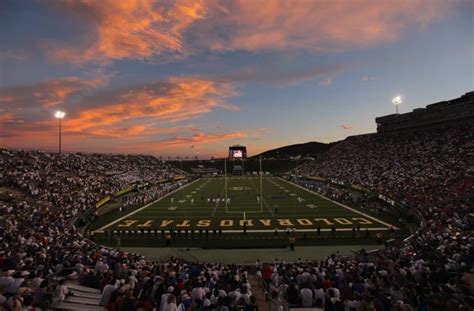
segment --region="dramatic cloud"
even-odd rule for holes
[[[292,1],[279,0],[253,1],[242,0],[238,1],[224,2],[216,0],[214,5],[210,5],[214,10],[208,10],[206,18],[194,24],[195,33],[202,48],[206,48],[218,51],[241,50],[252,51],[283,51],[299,49],[316,52],[338,52],[397,40],[403,32],[410,28],[423,26],[445,17],[457,3],[452,1],[446,1],[436,0],[428,2],[420,0],[382,1],[365,0],[343,1],[318,1],[304,0],[298,1],[297,5]]]
[[[17,109],[23,109],[29,107],[39,107],[48,108],[56,106],[64,102],[64,101],[68,96],[85,92],[104,85],[106,82],[106,78],[99,78],[87,80],[76,77],[67,77],[63,78],[42,81],[31,85],[0,88],[0,104],[5,107],[12,106]]]
[[[249,129],[238,131],[223,131],[207,133],[191,126],[186,128],[178,129],[181,134],[160,140],[148,140],[137,142],[125,143],[121,143],[115,146],[114,150],[118,152],[130,152],[130,150],[147,150],[151,153],[165,155],[178,155],[176,154],[195,156],[199,155],[204,157],[217,156],[225,156],[227,145],[235,142],[252,141],[261,138],[261,136],[268,132],[266,128]],[[263,146],[259,146],[251,149],[255,152],[262,150]],[[189,131],[193,132],[190,135]]]
[[[140,86],[128,87],[99,94],[83,99],[87,107],[81,106],[81,110],[70,118],[67,123],[66,130],[73,132],[86,132],[92,135],[104,135],[104,127],[114,127],[108,130],[114,130],[116,125],[134,122],[175,122],[195,118],[210,112],[215,108],[221,108],[233,111],[238,110],[236,106],[226,103],[224,99],[236,94],[230,85],[219,83],[209,80],[190,78],[171,78],[165,81],[159,81]]]
[[[250,137],[253,139],[260,139],[264,134],[268,133],[268,130],[264,128],[260,128],[256,129],[233,132],[216,133],[206,134],[193,127],[189,129],[195,133],[191,136],[179,136],[161,141],[160,140],[160,144],[165,145],[176,145],[187,144],[192,145],[219,141],[238,138],[238,139]]]
[[[105,62],[111,60],[130,58],[139,59],[147,59],[165,52],[183,52],[182,32],[194,21],[203,17],[203,4],[199,1],[168,1],[160,2],[145,0],[129,0],[125,1],[107,0],[66,0],[64,1],[52,1],[51,5],[61,9],[75,17],[82,23],[91,28],[94,32],[93,38],[87,38],[85,46],[77,47],[61,47],[53,46],[49,52],[50,56],[57,60],[62,60],[77,63],[83,63],[91,60]]]
[[[21,86],[0,89],[0,98],[2,118],[2,136],[7,137],[12,141],[16,138],[22,137],[26,141],[28,137],[35,140],[44,136],[46,140],[52,140],[50,133],[57,123],[52,117],[53,107],[60,104],[68,113],[63,122],[63,132],[73,140],[93,138],[128,139],[168,135],[177,134],[175,122],[196,118],[217,108],[235,111],[239,107],[226,103],[225,99],[236,94],[231,85],[210,80],[191,78],[174,78],[148,83],[144,85],[96,91],[89,95],[86,91],[98,85],[98,81],[70,77],[61,79],[44,81],[33,85]],[[195,141],[213,139],[223,139],[219,136],[206,136],[197,130]],[[157,126],[157,124],[171,125],[171,128]]]
[[[237,138],[243,138],[248,136],[245,132],[217,133],[211,134],[206,134],[202,132],[199,132],[189,137],[177,137],[160,142],[164,145],[176,145],[187,144],[202,143],[206,143]]]
[[[105,62],[127,58],[146,60],[165,55],[183,56],[202,51],[234,51],[238,50],[254,52],[269,51],[278,51],[339,52],[372,46],[377,44],[396,41],[407,30],[424,26],[439,20],[449,14],[459,3],[455,1],[447,1],[435,0],[428,2],[421,0],[378,1],[372,0],[337,1],[321,1],[301,0],[295,5],[294,1],[280,0],[252,1],[245,0],[227,1],[214,0],[202,1],[197,0],[163,1],[135,0],[125,1],[105,0],[99,1],[85,0],[50,1],[52,6],[76,18],[86,30],[83,38],[77,39],[68,46],[48,43],[49,54],[53,59],[80,63],[95,61]]]

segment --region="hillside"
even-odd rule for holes
[[[311,142],[306,143],[297,144],[281,147],[263,152],[263,153],[253,156],[253,158],[262,156],[264,158],[287,158],[300,156],[303,157],[314,157],[325,152],[334,146],[337,142],[326,144],[327,143]]]

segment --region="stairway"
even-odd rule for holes
[[[268,306],[269,304],[266,299],[264,293],[264,288],[259,283],[258,277],[254,274],[249,274],[248,276],[248,280],[251,286],[252,295],[256,298],[258,306],[259,306],[259,310],[268,310]]]
[[[103,311],[105,307],[99,306],[99,302],[101,297],[100,291],[96,289],[78,285],[74,283],[67,283],[68,289],[74,295],[66,297],[64,301],[51,306],[52,309],[60,310],[81,311],[81,310],[88,311]]]

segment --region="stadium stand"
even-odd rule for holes
[[[396,201],[412,207],[422,207],[453,199],[458,199],[472,193],[474,186],[472,159],[474,151],[474,128],[473,123],[447,127],[400,133],[363,135],[350,137],[338,144],[317,161],[309,162],[298,168],[295,172],[301,175],[319,176],[358,185],[384,195]]]
[[[473,236],[472,238],[474,182],[473,158],[474,152],[474,126],[471,122],[449,126],[385,134],[374,134],[349,137],[334,147],[320,159],[303,164],[294,172],[300,176],[319,176],[336,183],[345,182],[363,187],[399,202],[406,208],[418,210],[424,218],[424,223],[415,236],[399,248],[389,248],[380,252],[370,261],[366,255],[354,262],[341,262],[334,258],[329,259],[329,266],[332,270],[327,285],[339,284],[339,292],[347,290],[348,296],[354,300],[349,303],[356,310],[363,304],[369,303],[377,310],[387,309],[387,304],[395,305],[403,303],[422,310],[462,310],[462,299],[472,305],[472,280]],[[328,263],[324,263],[318,279],[322,282],[327,274]],[[325,297],[339,296],[338,290],[327,293]],[[318,289],[323,284],[302,285]],[[309,267],[302,265],[299,271],[306,271]]]
[[[149,263],[143,256],[97,245],[82,237],[73,225],[75,219],[104,197],[126,188],[132,184],[177,176],[180,171],[152,157],[137,156],[68,154],[61,155],[32,151],[1,150],[0,240],[0,310],[46,309],[83,310],[157,310],[161,311],[190,310],[255,310],[268,308],[273,311],[296,308],[312,308],[316,310],[472,310],[474,274],[472,263],[474,238],[471,233],[474,185],[472,165],[474,132],[471,124],[411,132],[379,134],[350,137],[335,146],[319,159],[306,163],[294,172],[300,176],[319,176],[360,185],[403,203],[406,208],[419,210],[425,222],[415,235],[400,246],[390,246],[370,254],[363,249],[353,257],[344,257],[337,253],[321,261],[275,262],[244,266],[189,262],[176,258]],[[251,280],[256,272],[269,304],[263,305],[260,291]],[[166,192],[158,184],[155,193]]]

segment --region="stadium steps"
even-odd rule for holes
[[[100,299],[102,295],[100,294],[92,293],[77,291],[72,290],[71,292],[73,292],[74,296],[77,297],[92,299]]]
[[[263,293],[263,288],[260,284],[258,280],[258,277],[254,274],[249,274],[248,276],[248,280],[251,286],[252,290],[252,295],[256,298],[258,306],[259,306],[259,310],[266,310],[266,306],[270,303],[267,302],[265,297]]]
[[[80,292],[92,293],[96,294],[100,294],[100,290],[98,289],[88,287],[79,285],[74,283],[68,283],[66,284],[69,290]]]
[[[69,296],[63,301],[67,302],[74,303],[82,305],[86,305],[97,306],[99,305],[99,299],[85,298],[83,297]]]
[[[68,283],[67,285],[69,290],[74,296],[67,296],[64,301],[59,303],[52,306],[53,309],[60,310],[65,310],[78,311],[82,310],[87,311],[91,311],[104,310],[104,306],[99,306],[101,295],[99,290],[92,288],[79,285],[75,283]]]
[[[53,309],[57,310],[78,311],[103,311],[105,307],[88,305],[73,303],[65,302],[61,302],[50,307]]]

